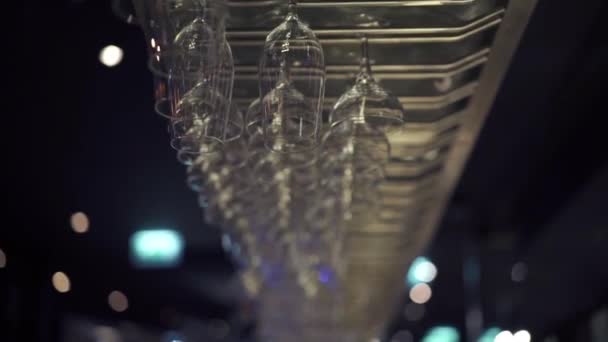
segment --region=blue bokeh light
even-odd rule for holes
[[[432,282],[435,278],[437,274],[437,268],[428,258],[424,257],[417,257],[412,263],[408,271],[406,279],[409,285],[415,285],[421,283],[428,283]]]
[[[454,327],[450,326],[437,326],[430,329],[421,341],[424,342],[460,342],[460,334],[458,330]]]
[[[486,329],[479,338],[477,342],[494,342],[496,336],[502,331],[500,328],[496,327],[491,327],[487,329]]]
[[[142,268],[165,268],[178,266],[181,262],[183,257],[184,243],[184,239],[180,233],[171,229],[148,229],[135,232],[130,239],[130,253],[131,261],[135,267]]]

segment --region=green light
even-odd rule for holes
[[[453,327],[449,326],[439,326],[433,328],[423,337],[422,342],[460,342],[460,335],[457,329]]]
[[[409,285],[415,285],[419,283],[428,283],[434,280],[437,274],[437,269],[435,265],[428,259],[424,257],[417,257],[412,263],[409,270],[407,274],[407,281]]]
[[[151,229],[149,230],[141,230],[136,232],[131,236],[130,245],[131,260],[136,267],[145,268],[152,268],[173,267],[178,265],[181,261],[183,255],[184,241],[182,236],[176,230],[162,229]]]
[[[491,327],[484,331],[484,333],[479,337],[478,342],[494,342],[495,338],[501,331],[501,329],[496,327]]]

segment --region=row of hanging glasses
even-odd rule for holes
[[[283,333],[297,336],[300,341],[345,339],[338,327],[340,316],[340,279],[348,262],[342,255],[344,237],[377,220],[382,200],[379,187],[385,176],[384,168],[390,157],[390,146],[386,134],[404,124],[404,111],[399,101],[379,85],[372,76],[367,38],[361,37],[361,66],[354,85],[339,98],[327,118],[323,117],[325,82],[326,78],[323,48],[312,30],[298,18],[296,0],[289,0],[285,18],[266,38],[259,62],[259,96],[243,113],[232,99],[235,74],[232,53],[226,37],[227,3],[222,0],[134,0],[137,15],[149,45],[150,67],[155,76],[156,111],[168,119],[171,146],[177,150],[178,160],[188,167],[187,183],[196,192],[207,223],[221,226],[224,232],[223,245],[239,263],[241,279],[249,294],[261,300],[262,334],[268,341],[280,340]],[[297,315],[284,315],[295,307],[301,308]],[[325,338],[310,334],[323,330]]]

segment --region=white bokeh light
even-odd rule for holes
[[[418,279],[423,282],[430,282],[434,280],[437,274],[437,270],[435,266],[431,261],[425,260],[419,264],[415,271],[415,274]]]
[[[531,340],[531,334],[526,330],[519,330],[521,331],[517,331],[513,336],[513,342],[530,342]]]
[[[425,257],[417,257],[412,263],[408,272],[407,276],[407,280],[410,285],[414,285],[420,283],[427,283],[431,282],[436,278],[437,274],[437,268],[430,260]]]
[[[506,331],[502,331],[494,338],[494,342],[515,342],[513,334],[509,331],[508,331],[504,330]]]
[[[119,64],[122,60],[124,55],[123,51],[120,47],[113,45],[108,45],[101,50],[99,55],[99,59],[101,63],[108,67],[113,67]]]

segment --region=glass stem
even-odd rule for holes
[[[361,48],[360,71],[358,77],[357,75],[356,83],[361,84],[367,84],[373,81],[373,77],[371,73],[371,69],[369,57],[368,39],[364,34],[361,40]],[[358,112],[353,118],[353,122],[358,123],[365,123],[366,96],[363,96],[361,104]]]
[[[370,77],[372,76],[369,54],[368,38],[364,35],[361,40],[361,49],[360,70],[360,74],[366,74]]]
[[[288,60],[286,55],[281,56],[283,57],[281,61],[279,73],[279,80],[278,84],[284,84],[286,85],[290,83],[290,77],[289,73],[290,73]]]
[[[366,97],[364,96],[363,95],[362,100],[359,109],[359,110],[352,119],[354,123],[361,124],[366,122],[365,117],[366,101]]]
[[[287,15],[287,20],[297,20],[297,0],[289,0],[288,4]]]
[[[209,9],[207,5],[207,1],[205,0],[200,0],[197,7],[199,7],[198,11],[202,12],[202,19],[205,21],[207,21],[208,17],[208,11]]]
[[[278,109],[281,114],[278,118],[282,119],[282,115],[284,112],[285,92],[284,94],[285,88],[289,87],[290,81],[289,68],[289,64],[285,55],[283,55],[283,59],[281,61],[279,73],[279,78],[278,85],[282,90],[280,93],[281,98],[279,100]]]

